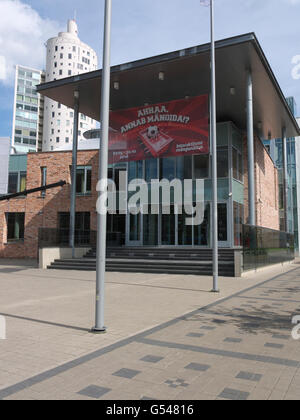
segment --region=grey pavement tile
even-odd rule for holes
[[[105,395],[106,394],[112,390],[108,388],[106,388],[100,387],[95,385],[91,385],[87,387],[79,392],[78,393],[79,395],[86,396],[91,398],[98,399]]]
[[[271,337],[274,339],[283,340],[289,340],[290,338],[290,336],[288,335],[279,334],[275,334]]]
[[[257,374],[248,372],[244,372],[242,371],[235,377],[238,379],[246,380],[255,382],[259,382],[261,380],[262,376],[261,374]]]
[[[270,348],[276,349],[280,349],[284,348],[284,345],[276,343],[267,343],[266,342],[265,347]]]
[[[200,327],[200,329],[208,331],[212,331],[216,329],[216,327],[205,326],[201,326],[203,327]]]
[[[203,364],[195,363],[191,363],[184,368],[190,370],[191,370],[204,372],[208,370],[208,369],[212,366]]]
[[[177,379],[175,380],[169,380],[165,381],[165,384],[169,386],[169,387],[174,389],[182,387],[185,388],[186,388],[190,385],[182,379]]]
[[[140,360],[144,362],[151,363],[157,363],[162,360],[164,359],[164,357],[160,357],[151,355],[148,355],[146,356],[141,359]]]
[[[204,334],[198,333],[190,333],[186,335],[187,337],[196,338],[201,338],[205,335]]]
[[[225,339],[224,338],[224,342],[229,343],[240,343],[244,340],[237,338],[233,338],[229,337]]]
[[[225,399],[238,401],[247,400],[250,394],[250,393],[237,390],[230,389],[226,387],[218,397],[221,398]]]
[[[124,368],[114,373],[113,372],[113,376],[115,376],[128,379],[132,379],[138,375],[142,371],[138,371]]]

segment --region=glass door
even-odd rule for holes
[[[230,242],[229,234],[228,225],[229,227],[228,216],[228,204],[226,203],[222,203],[218,204],[218,234],[219,246],[224,248],[229,247],[229,240]]]
[[[127,221],[128,225],[127,232],[126,246],[142,246],[143,244],[143,221],[142,214],[140,213],[136,215],[132,214],[128,214]]]

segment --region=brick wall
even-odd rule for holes
[[[278,172],[270,156],[260,140],[255,136],[255,190],[256,212],[256,225],[272,229],[278,230],[280,229],[279,206],[279,197]],[[248,174],[247,170],[248,166],[247,141],[246,135],[244,138],[244,181],[245,187],[244,191],[245,211],[245,219],[248,223],[249,212],[248,201]]]
[[[53,153],[37,153],[28,155],[27,178],[26,189],[41,187],[42,175],[41,167],[47,167],[47,184],[51,184],[63,180],[67,182],[67,185],[50,190],[46,192],[45,198],[42,197],[40,192],[32,194],[25,198],[20,198],[14,199],[9,202],[0,202],[0,256],[6,258],[37,258],[38,246],[38,230],[40,227],[57,228],[58,224],[58,212],[70,212],[70,190],[71,176],[70,167],[72,163],[72,153],[67,152]],[[91,229],[96,230],[96,204],[97,196],[96,187],[98,176],[98,151],[78,151],[78,165],[92,166],[92,195],[83,197],[77,197],[76,204],[76,211],[81,212],[91,212]],[[25,212],[25,242],[6,244],[7,232],[6,213]]]

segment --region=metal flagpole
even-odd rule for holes
[[[218,200],[217,177],[217,136],[216,123],[217,125],[216,116],[216,82],[215,61],[214,16],[214,0],[210,0],[211,38],[211,122],[211,128],[212,166],[212,198],[213,230],[213,288],[212,292],[219,293],[218,280],[219,275],[218,262],[219,264],[218,257]]]
[[[103,55],[102,85],[101,98],[101,137],[99,153],[99,169],[101,188],[99,195],[100,200],[107,194],[108,160],[109,121],[110,89],[110,64],[111,42],[111,26],[112,0],[105,0],[105,13],[104,32]],[[96,274],[96,303],[95,326],[92,332],[106,332],[106,327],[104,326],[105,280],[106,256],[106,242],[107,220],[107,214],[100,212],[97,217],[98,226],[97,227],[97,251]]]

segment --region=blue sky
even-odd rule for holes
[[[80,38],[98,52],[101,63],[103,15],[104,0],[0,0],[0,136],[11,136],[11,129],[13,105],[14,65],[21,64],[43,69],[45,61],[45,50],[44,43],[49,37],[54,36],[61,30],[65,30],[67,20],[73,17],[76,10]],[[116,64],[208,42],[209,38],[209,9],[201,6],[199,0],[112,0],[113,5],[112,64]],[[300,29],[299,25],[300,7],[300,0],[215,0],[216,8],[216,35],[217,39],[255,31],[285,95],[295,97],[300,109],[300,79],[296,80],[292,77],[292,58],[300,54]],[[1,74],[1,63],[5,57],[6,75]]]

